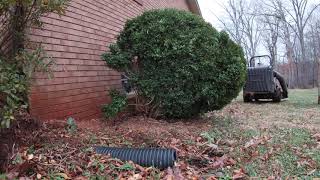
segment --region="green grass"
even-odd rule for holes
[[[217,129],[212,129],[211,131],[202,133],[201,136],[207,140],[210,144],[214,142],[219,140],[219,139],[223,138],[223,134],[222,131],[221,131]]]
[[[236,142],[232,150],[227,154],[237,161],[237,164],[227,171],[230,172],[243,167],[249,177],[259,177],[264,178],[280,175],[281,178],[294,177],[298,177],[304,179],[320,178],[320,152],[315,139],[311,136],[320,131],[320,105],[317,104],[318,94],[317,89],[310,89],[306,90],[290,90],[288,99],[278,103],[269,102],[247,103],[243,103],[242,94],[229,105],[221,111],[214,112],[212,119],[214,127],[212,130],[201,134],[211,143],[217,143],[217,139]],[[244,147],[249,141],[256,138],[257,139],[270,136],[270,140],[265,143],[246,149]],[[229,148],[222,144],[218,146],[223,149]],[[255,151],[258,157],[251,156]]]
[[[259,164],[255,162],[251,163],[245,165],[245,169],[247,172],[247,174],[251,177],[258,177],[259,175],[258,168],[259,170]]]
[[[280,103],[266,102],[265,101],[249,103],[244,103],[242,97],[241,93],[234,101],[223,110],[217,113],[223,116],[230,116],[230,113],[225,110],[232,109],[240,109],[242,113],[234,114],[234,115],[239,121],[242,125],[246,126],[250,126],[254,129],[263,126],[270,128],[273,126],[278,127],[301,127],[320,131],[320,105],[317,104],[318,94],[317,89],[297,89],[293,90],[289,90],[289,98],[284,100]]]
[[[282,171],[282,175],[283,177],[294,176],[302,176],[307,174],[308,173],[303,166],[298,166],[298,162],[299,158],[292,150],[288,148],[289,149],[284,148],[279,154],[274,157],[275,159],[275,163],[277,163],[279,164]]]
[[[286,103],[293,106],[301,108],[310,107],[319,107],[317,103],[318,99],[318,89],[297,89],[293,90],[289,90],[289,97],[287,102]]]
[[[318,149],[307,149],[305,152],[306,155],[309,156],[316,162],[318,167],[319,167],[319,174],[320,172],[320,150]]]
[[[6,180],[7,179],[7,175],[5,174],[0,174],[0,180]]]
[[[260,132],[256,130],[250,129],[246,130],[243,132],[243,137],[248,138],[252,138],[257,136],[260,135]]]
[[[238,160],[234,170],[235,170],[239,167],[244,167],[249,177],[268,177],[271,175],[276,175],[280,174],[281,178],[297,176],[295,177],[320,177],[315,174],[307,176],[309,172],[319,167],[320,153],[319,149],[315,149],[315,140],[311,138],[311,133],[306,129],[292,128],[290,129],[279,129],[264,131],[259,131],[238,129],[237,131],[232,131],[232,137],[226,137],[222,134],[219,134],[219,139],[237,141],[236,148],[229,153],[229,154],[233,159]],[[265,144],[260,144],[256,147],[245,150],[244,149],[245,144],[253,138],[262,138],[263,135],[272,137],[270,141]],[[218,128],[213,131],[206,132],[204,137],[208,140],[209,143],[217,143],[216,137],[217,137]],[[318,162],[316,166],[309,167],[307,164],[303,164],[304,161],[313,161]],[[259,155],[252,159],[250,152],[254,152],[257,151]],[[269,155],[269,159],[265,160],[261,159],[271,152],[271,148],[273,152]],[[220,148],[227,149],[223,145],[219,145]],[[221,127],[221,131],[225,131],[225,127]]]
[[[289,92],[289,98],[285,100],[284,100],[280,103],[283,104],[286,106],[292,106],[296,108],[301,108],[312,107],[319,108],[320,110],[318,103],[318,89],[290,89]],[[242,92],[240,92],[238,97],[234,100],[240,102],[242,102],[243,101]],[[263,103],[265,102],[260,102]]]
[[[288,144],[295,147],[300,147],[305,144],[310,144],[315,143],[313,139],[311,137],[310,131],[306,129],[298,128],[293,128],[289,129],[285,129],[277,130],[272,132],[273,138],[273,143],[278,144]]]

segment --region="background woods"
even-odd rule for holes
[[[222,6],[225,11],[226,18],[218,18],[223,28],[230,34],[233,39],[245,49],[247,60],[256,55],[267,54],[271,57],[271,62],[286,78],[289,83],[289,88],[309,88],[318,86],[319,81],[318,78],[319,71],[320,47],[319,49],[320,41],[319,37],[320,23],[320,10],[318,1],[298,0],[277,0],[257,1],[243,0],[237,1],[233,0],[229,0]]]

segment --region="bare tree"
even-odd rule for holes
[[[316,26],[318,25],[316,24],[312,24],[314,23],[310,24],[310,30],[307,31],[306,38],[306,47],[307,59],[310,59],[310,62],[312,62],[312,67],[309,67],[313,70],[311,71],[309,71],[308,75],[312,77],[308,77],[308,79],[312,79],[312,86],[313,88],[316,87],[317,81],[317,75],[316,70],[317,72],[317,67],[319,55],[319,47],[317,42],[319,42],[318,35],[319,32],[318,31]]]
[[[320,42],[318,27],[317,23],[320,18],[313,15],[320,5],[320,3],[314,5],[308,0],[262,0],[258,1],[248,0],[229,0],[222,7],[226,13],[226,17],[223,18],[217,17],[225,30],[229,33],[230,37],[244,48],[247,59],[260,53],[267,51],[270,55],[272,59],[271,63],[274,67],[278,67],[284,70],[288,81],[289,87],[293,88],[300,87],[304,88],[318,86],[319,81],[316,74],[319,74]],[[260,51],[263,44],[264,50]],[[280,54],[283,50],[286,53]],[[280,61],[281,56],[285,57]],[[312,18],[317,20],[311,20]]]
[[[255,13],[252,13],[255,11],[254,6],[246,0],[228,0],[227,4],[220,5],[226,11],[227,17],[223,19],[217,17],[220,22],[223,26],[224,30],[227,31],[233,40],[244,48],[247,60],[251,57],[256,56],[258,46],[261,38],[260,30],[258,24],[256,23],[257,17]]]
[[[297,36],[299,40],[301,50],[302,60],[305,60],[306,56],[305,43],[305,34],[305,30],[306,26],[310,19],[313,13],[320,4],[318,4],[313,7],[308,12],[308,0],[288,0],[291,4],[292,8],[291,10],[288,8],[284,8],[284,9],[294,22],[293,24],[289,23],[287,24],[290,26]]]
[[[312,77],[313,87],[318,87],[318,102],[320,105],[320,81],[319,77],[320,65],[320,19],[319,14],[320,16],[320,11],[319,9],[317,13],[316,11],[313,17],[310,21],[310,25],[307,32],[306,41],[306,46],[308,58],[312,59]]]
[[[265,45],[267,49],[269,52],[271,59],[271,64],[274,68],[277,60],[278,50],[278,45],[277,47],[279,36],[279,22],[280,22],[278,18],[273,16],[264,16],[264,21],[263,21],[266,25],[264,39]]]
[[[320,20],[319,18],[316,24],[317,35],[316,35],[318,42],[317,40],[318,48],[318,52],[317,67],[317,78],[318,94],[318,104],[320,104]]]
[[[258,2],[263,4],[263,8],[262,8],[258,11],[259,21],[262,22],[263,26],[262,33],[263,40],[263,44],[269,53],[269,54],[271,58],[271,64],[274,68],[276,63],[278,54],[278,44],[280,33],[279,35],[280,19],[281,19],[278,15],[277,10],[273,7],[272,2],[274,1],[260,1],[262,2]]]
[[[308,11],[308,6],[307,0],[269,0],[267,4],[268,7],[275,10],[274,17],[280,20],[280,29],[283,41],[284,41],[289,68],[289,83],[290,87],[297,87],[295,86],[301,87],[301,81],[305,82],[305,80],[302,80],[299,74],[299,69],[300,61],[304,61],[306,59],[305,40],[305,29],[308,22],[312,14],[317,6],[313,7],[312,9]],[[291,6],[284,6],[284,4],[289,5]]]
[[[242,45],[243,39],[243,34],[241,20],[242,22],[242,17],[244,14],[244,0],[228,0],[227,4],[221,4],[221,6],[225,11],[227,15],[227,17],[223,19],[219,18],[221,17],[216,16],[217,18],[223,26],[224,30],[228,32],[228,33],[231,37],[237,44]],[[212,14],[214,14],[213,11]]]
[[[291,35],[290,29],[288,23],[288,22],[284,8],[283,3],[281,0],[270,0],[269,7],[275,11],[275,16],[278,20],[279,18],[280,37],[281,37],[284,43],[286,51],[285,55],[286,55],[288,63],[289,70],[288,79],[288,83],[291,88],[295,87],[295,82],[298,81],[293,78],[295,77],[294,74],[295,74],[293,70],[294,66],[294,49],[292,40]]]
[[[320,4],[318,4],[313,7],[309,7],[308,0],[288,0],[290,5],[289,7],[284,7],[283,9],[289,17],[293,22],[285,21],[295,34],[295,35],[298,39],[298,43],[296,47],[300,49],[299,53],[300,57],[295,57],[300,59],[298,59],[298,60],[303,62],[307,60],[305,41],[305,30],[308,23],[313,13],[317,8]],[[306,87],[306,83],[307,81],[306,76],[302,76],[302,78],[298,77],[298,82],[297,82],[299,87]],[[306,73],[308,71],[305,66],[305,63],[302,63],[302,74]],[[299,70],[296,72],[299,73]]]
[[[261,31],[259,23],[257,23],[258,16],[253,12],[255,12],[257,7],[256,6],[252,6],[252,4],[248,5],[248,3],[246,9],[246,13],[244,13],[241,19],[242,30],[245,35],[245,38],[243,42],[243,45],[246,51],[248,59],[255,56],[257,52],[257,49],[259,45],[261,38]]]

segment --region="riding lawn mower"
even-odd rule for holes
[[[243,98],[244,102],[248,102],[257,101],[264,99],[270,99],[275,102],[279,102],[283,99],[288,98],[288,86],[283,76],[279,72],[275,71],[272,65],[270,56],[266,55],[261,56],[255,56],[250,59],[247,76],[247,80],[243,89]],[[263,65],[262,58],[267,59],[268,65]]]

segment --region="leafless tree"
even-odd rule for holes
[[[305,30],[311,17],[314,12],[318,7],[320,4],[318,4],[314,6],[313,7],[309,6],[308,0],[288,0],[287,4],[291,5],[288,7],[284,7],[283,9],[288,16],[289,21],[284,21],[291,29],[294,33],[298,40],[298,42],[295,47],[299,55],[299,56],[295,57],[299,62],[303,62],[302,65],[301,71],[302,76],[297,75],[297,85],[300,87],[306,87],[306,83],[308,82],[305,75],[304,74],[309,71],[308,70],[305,66],[305,62],[307,59],[305,40]],[[297,67],[297,73],[299,73],[299,67]],[[290,22],[291,19],[292,22]]]
[[[284,8],[284,9],[294,22],[295,23],[288,23],[288,24],[292,29],[295,33],[299,40],[301,51],[302,60],[306,60],[305,37],[305,29],[307,24],[312,16],[313,13],[317,8],[320,4],[318,4],[313,7],[309,10],[308,9],[308,0],[289,0],[289,1],[291,5],[291,9],[287,8]]]
[[[242,22],[242,17],[244,14],[244,1],[246,0],[228,0],[227,4],[220,4],[220,5],[225,11],[227,15],[227,17],[223,19],[217,16],[216,15],[217,18],[223,26],[223,29],[228,32],[231,37],[237,44],[242,45],[243,39],[244,33],[243,35],[241,20]],[[214,12],[211,13],[214,15]]]
[[[266,42],[268,51],[273,59],[277,59],[273,56],[277,49],[276,44],[277,37],[275,35],[280,31],[281,38],[285,46],[288,65],[289,67],[289,73],[288,78],[290,87],[305,87],[308,82],[307,76],[305,75],[308,71],[306,65],[307,58],[305,40],[305,31],[307,27],[309,21],[312,15],[319,5],[311,6],[309,5],[307,0],[270,0],[266,1],[261,1],[261,3],[265,4],[265,8],[262,10],[264,17],[264,21],[267,25],[264,31],[267,31],[267,37],[264,38]],[[272,47],[275,49],[270,49]]]
[[[274,68],[277,60],[278,51],[278,47],[279,31],[279,19],[273,16],[264,16],[264,20],[262,21],[266,24],[265,28],[264,39],[263,37],[265,44],[266,48],[269,52],[271,59],[271,64]]]
[[[257,7],[252,5],[253,4],[247,4],[246,11],[243,15],[241,19],[242,30],[245,35],[245,38],[243,42],[244,47],[248,57],[246,58],[249,58],[254,57],[257,53],[257,49],[259,45],[261,38],[261,27],[257,21],[258,17],[255,12]]]
[[[252,6],[250,2],[246,0],[228,0],[226,4],[221,5],[225,11],[227,15],[227,17],[223,19],[217,17],[223,26],[224,30],[227,31],[233,40],[244,48],[247,60],[251,57],[256,56],[257,50],[261,37],[259,26],[256,22],[257,18],[256,14],[254,13],[255,9],[255,6]]]
[[[268,52],[272,59],[271,63],[275,67],[284,71],[290,88],[306,88],[318,85],[319,81],[317,75],[319,73],[320,43],[319,32],[320,17],[312,15],[318,13],[320,16],[320,3],[312,4],[310,0],[229,0],[222,7],[226,13],[226,18],[217,17],[226,31],[230,34],[231,38],[243,47],[245,51],[247,59],[258,54]],[[280,62],[281,57],[286,57],[281,60]],[[264,51],[262,48],[264,45]]]
[[[268,0],[270,1],[263,2],[265,6],[264,7],[263,11],[267,11],[266,17],[273,20],[274,21],[276,25],[272,29],[274,30],[278,30],[278,34],[282,41],[285,46],[285,54],[287,58],[287,63],[289,68],[287,77],[289,86],[292,88],[295,87],[297,81],[298,81],[295,75],[296,74],[294,70],[295,64],[294,46],[291,33],[291,30],[289,26],[289,23],[285,9],[284,10],[283,0]],[[271,38],[272,40],[272,37],[268,37]]]
[[[263,6],[263,8],[259,8],[261,9],[256,13],[259,17],[259,21],[263,24],[262,34],[263,40],[263,44],[267,50],[271,58],[271,64],[274,68],[276,63],[278,54],[278,45],[280,33],[279,34],[280,20],[281,19],[278,14],[277,11],[272,4],[273,1],[262,1],[258,3],[261,3]]]
[[[318,102],[320,105],[320,81],[319,77],[320,65],[320,19],[319,14],[320,16],[320,10],[314,14],[314,15],[310,21],[311,21],[306,34],[306,50],[307,58],[312,60],[312,72],[308,74],[312,77],[308,79],[312,79],[312,83],[313,87],[318,87]]]

